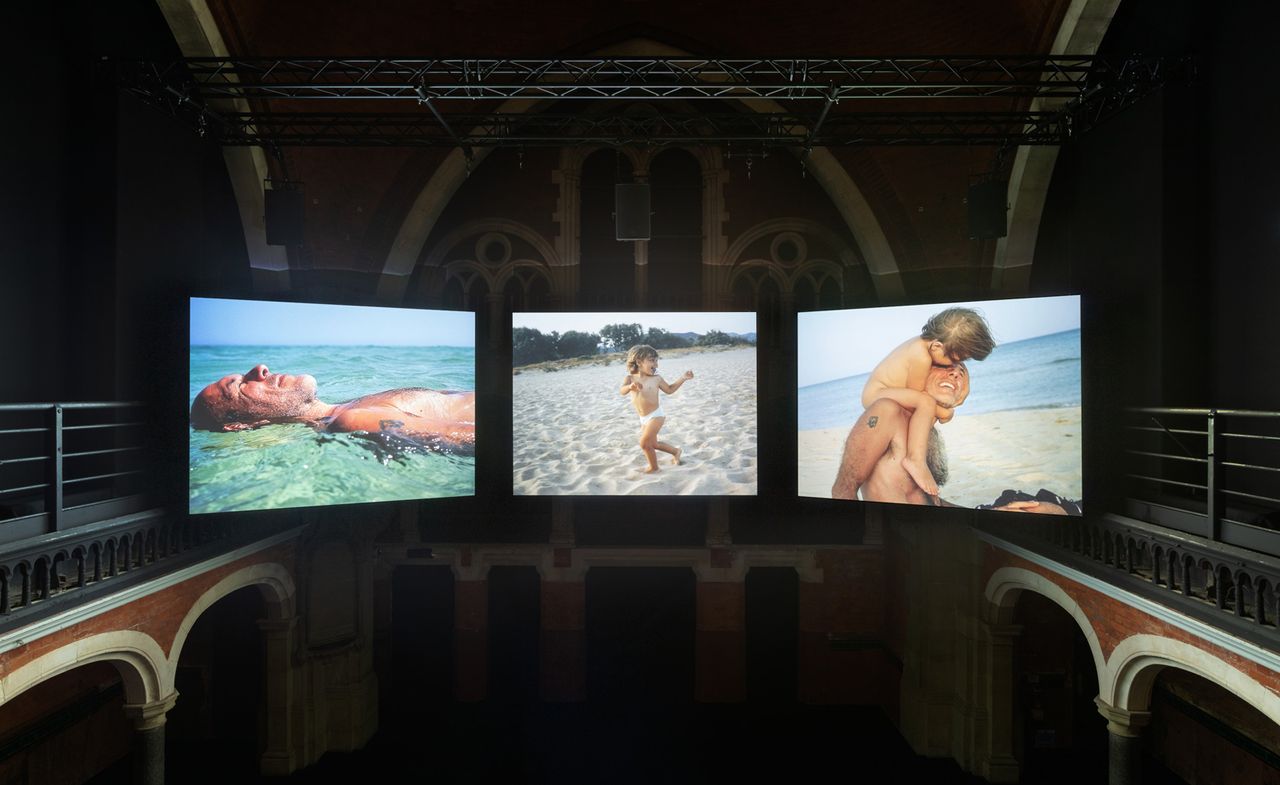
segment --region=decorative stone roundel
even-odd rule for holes
[[[489,265],[502,265],[510,260],[512,253],[512,247],[509,238],[504,234],[497,232],[491,232],[479,235],[475,247],[475,258],[482,263]]]
[[[803,236],[794,232],[779,232],[773,239],[770,246],[770,256],[774,262],[788,266],[793,266],[804,261],[807,256],[807,245]]]

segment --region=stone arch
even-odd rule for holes
[[[271,562],[245,567],[225,577],[204,592],[192,605],[185,615],[175,634],[168,656],[170,667],[176,668],[182,648],[196,621],[206,610],[219,600],[235,591],[248,586],[258,586],[264,598],[269,620],[286,621],[295,617],[296,588],[292,575],[282,564]]]
[[[126,704],[144,704],[153,702],[173,693],[173,671],[160,646],[150,635],[134,630],[118,630],[97,634],[67,643],[32,660],[0,678],[0,705],[35,685],[89,663],[104,661],[114,665],[123,680]]]
[[[993,290],[1011,293],[1025,293],[1028,286],[1041,219],[1059,148],[1052,146],[1019,146],[1015,154],[1007,194],[1008,213],[1007,236],[997,241],[991,282]],[[1119,0],[1073,0],[1065,13],[1049,54],[1091,54],[1097,51],[1119,4]],[[1034,99],[1028,109],[1034,111],[1051,111],[1062,107],[1064,99]]]
[[[289,268],[286,249],[282,246],[271,246],[266,243],[264,182],[269,174],[267,158],[262,148],[225,146],[223,156],[238,208],[254,284],[272,286],[287,285]],[[230,53],[206,0],[158,0],[158,5],[184,57],[229,57]],[[238,99],[233,102],[234,111],[245,113],[252,110],[247,101]]]
[[[895,257],[885,234],[869,203],[845,168],[827,148],[817,147],[805,153],[806,168],[827,193],[860,245],[876,291],[881,300],[890,302],[902,299],[904,292]],[[460,150],[454,149],[437,168],[419,192],[400,227],[383,266],[378,288],[379,299],[390,301],[402,299],[417,259],[437,220],[464,180],[471,166],[477,166],[487,153],[487,149],[476,150],[469,162]],[[609,47],[595,53],[604,56],[689,56],[688,52],[648,39],[637,38]],[[765,99],[742,100],[743,107],[756,112],[782,112],[782,107],[774,101]],[[518,114],[534,110],[541,102],[527,101],[506,101],[497,110],[503,113]],[[574,226],[565,239],[571,243],[576,236],[576,215],[567,218],[568,205],[562,205],[559,213],[562,226],[567,219]],[[703,228],[705,238],[718,236],[713,227],[708,226],[704,215]],[[567,263],[573,263],[573,255],[565,253]],[[704,248],[704,264],[708,257]]]
[[[1001,567],[994,571],[987,584],[984,594],[988,602],[986,611],[990,622],[1001,624],[1011,624],[1017,600],[1022,591],[1032,591],[1045,597],[1059,606],[1073,618],[1088,644],[1099,683],[1103,683],[1107,665],[1098,637],[1087,615],[1075,600],[1057,584],[1035,572],[1021,568]]]
[[[1275,723],[1280,724],[1280,696],[1237,668],[1202,648],[1185,642],[1157,635],[1139,634],[1125,639],[1112,651],[1105,679],[1100,678],[1101,698],[1117,708],[1133,711],[1147,711],[1155,678],[1162,669],[1171,667],[1190,672],[1225,689],[1259,710]],[[1274,669],[1277,663],[1267,665]]]

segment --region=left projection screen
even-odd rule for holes
[[[465,496],[475,494],[475,320],[474,313],[192,297],[190,302],[189,423],[189,510],[194,514]]]

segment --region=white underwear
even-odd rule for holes
[[[665,419],[665,414],[660,405],[649,413],[645,415],[641,415],[639,419],[642,426],[646,424],[652,419],[661,417]]]

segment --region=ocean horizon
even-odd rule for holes
[[[956,416],[1042,408],[1062,408],[1081,405],[1080,329],[1073,329],[997,346],[985,361],[970,361],[966,363],[970,373],[970,393],[964,404],[956,410]],[[836,427],[851,427],[862,411],[861,392],[871,372],[867,372],[802,387],[798,389],[797,415],[798,429],[803,431]]]

